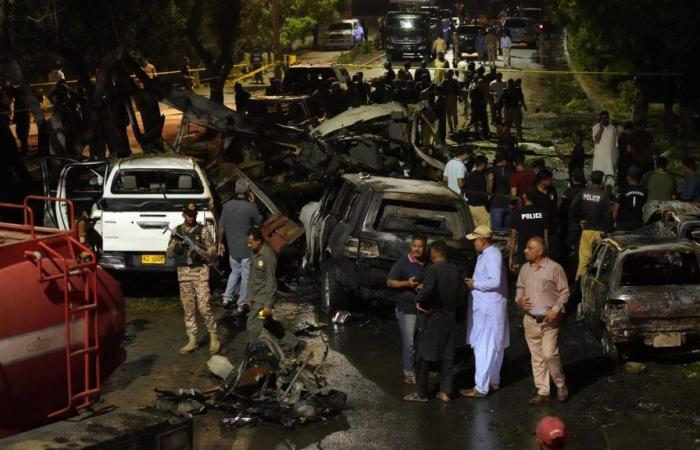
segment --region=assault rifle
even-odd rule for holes
[[[221,276],[223,276],[222,272],[217,266],[216,262],[216,258],[209,254],[205,248],[196,242],[190,237],[186,235],[180,233],[174,228],[171,229],[170,227],[166,225],[163,230],[163,234],[168,231],[170,231],[172,235],[177,237],[183,241],[190,249],[196,253],[212,268]]]

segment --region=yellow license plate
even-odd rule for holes
[[[161,265],[165,264],[165,255],[160,254],[159,256],[158,254],[152,255],[145,254],[141,256],[141,263],[144,264],[150,264]]]

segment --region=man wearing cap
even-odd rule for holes
[[[538,450],[565,450],[566,434],[566,430],[565,425],[562,420],[557,417],[549,416],[545,416],[537,423],[536,431]]]
[[[262,217],[255,203],[255,196],[250,192],[248,182],[243,179],[237,179],[235,186],[235,198],[225,203],[219,220],[217,232],[218,254],[224,256],[226,249],[223,242],[228,246],[229,260],[231,271],[223,297],[224,306],[232,305],[236,289],[240,285],[236,314],[241,315],[245,314],[247,307],[245,302],[247,295],[248,278],[250,269],[250,251],[246,243],[246,233],[247,229],[261,222]]]
[[[501,252],[492,242],[492,230],[486,226],[478,226],[472,233],[467,235],[467,239],[472,240],[476,251],[480,253],[477,260],[473,278],[466,278],[465,283],[472,295],[471,313],[468,317],[467,334],[467,343],[473,348],[475,356],[475,384],[473,388],[460,390],[460,394],[466,397],[485,397],[491,390],[496,391],[500,386],[500,374],[505,348],[509,346],[509,333],[507,309],[508,283]]]
[[[249,278],[249,287],[246,300],[250,308],[246,324],[246,343],[250,346],[255,344],[264,327],[267,318],[271,318],[275,301],[275,294],[277,290],[276,273],[277,260],[273,251],[264,241],[260,229],[256,227],[251,227],[246,232],[246,241],[252,255],[251,268]],[[286,331],[282,331],[278,337],[281,343],[289,350],[294,350],[300,342],[294,335]]]
[[[204,257],[198,253],[180,237],[173,233],[170,238],[167,250],[167,256],[176,258],[178,278],[180,288],[180,297],[183,308],[188,343],[178,351],[183,355],[192,352],[197,348],[197,327],[195,313],[195,306],[204,319],[210,337],[209,354],[217,354],[220,349],[220,343],[217,336],[216,323],[209,304],[209,263],[214,257],[216,253],[216,246],[206,226],[197,222],[197,205],[193,203],[187,203],[183,210],[184,223],[177,226],[175,232],[180,235],[188,237],[201,247],[205,249],[208,256]]]
[[[568,391],[559,353],[558,338],[562,315],[570,294],[568,283],[564,269],[556,262],[547,257],[547,251],[542,238],[536,237],[529,240],[525,249],[526,263],[521,267],[517,281],[516,302],[525,312],[523,324],[526,341],[531,354],[531,360],[534,382],[538,393],[529,400],[531,404],[538,405],[548,401],[550,394],[550,377],[556,386],[558,401],[565,402],[568,397]]]

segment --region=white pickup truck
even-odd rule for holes
[[[214,202],[207,178],[204,172],[192,158],[175,156],[159,156],[155,157],[137,157],[107,162],[77,162],[62,157],[46,157],[41,161],[46,194],[71,199],[74,205],[76,218],[87,215],[92,220],[97,242],[93,244],[99,256],[99,264],[104,268],[121,271],[174,271],[176,267],[174,261],[165,255],[170,234],[166,228],[173,228],[183,222],[182,210],[185,203],[194,202],[199,208],[198,222],[208,225],[210,232],[215,233]],[[44,223],[62,228],[70,227],[70,216],[66,204],[58,204],[51,209],[45,210]]]

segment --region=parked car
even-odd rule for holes
[[[476,42],[476,38],[480,30],[484,28],[482,25],[476,24],[472,24],[468,25],[463,25],[457,28],[456,32],[458,37],[459,46],[457,58],[465,54],[473,54],[478,53],[475,46]]]
[[[391,11],[385,16],[386,28],[385,47],[387,61],[423,60],[429,58],[433,41],[437,35],[435,27],[431,24],[431,20],[427,13],[422,12],[401,12]]]
[[[605,356],[612,362],[616,362],[641,345],[654,348],[679,347],[699,338],[700,330],[700,245],[687,239],[630,235],[621,235],[606,238],[596,246],[588,269],[581,282],[582,296],[582,312],[595,333],[599,336]]]
[[[311,101],[309,96],[303,95],[298,96],[254,96],[249,99],[243,112],[244,116],[254,123],[258,123],[264,125],[275,123],[287,125],[298,125],[306,122],[319,115],[317,109]]]
[[[503,29],[508,29],[513,43],[523,43],[530,47],[535,47],[537,44],[537,32],[535,29],[533,21],[524,17],[509,17],[504,20]]]
[[[467,274],[473,270],[475,255],[473,245],[464,238],[473,228],[473,222],[465,203],[453,192],[443,185],[432,181],[380,177],[363,174],[345,174],[335,180],[326,190],[320,202],[308,203],[302,210],[300,218],[306,231],[307,245],[304,266],[320,270],[322,283],[322,307],[328,312],[346,307],[351,299],[390,299],[396,293],[386,287],[386,278],[393,263],[408,252],[412,233],[420,232],[426,235],[429,243],[438,240],[445,240],[450,247],[449,258]]]
[[[322,82],[332,79],[340,83],[341,87],[346,90],[351,81],[350,76],[347,71],[343,66],[336,64],[323,65],[305,64],[299,64],[288,67],[283,76],[282,87],[285,93],[289,95],[311,95],[319,86]]]
[[[554,32],[556,28],[554,24],[547,18],[547,15],[542,8],[534,7],[521,7],[517,9],[518,16],[527,18],[533,21],[534,28],[539,32],[544,33],[547,35]]]
[[[364,40],[364,30],[360,23],[359,19],[351,19],[347,20],[344,20],[330,24],[327,31],[325,46],[327,49],[340,48],[351,48]]]

